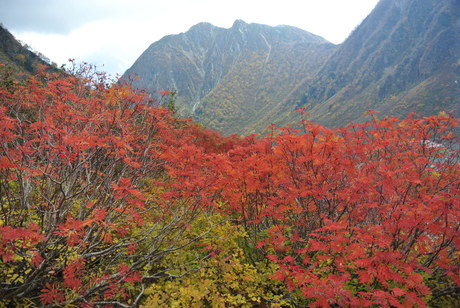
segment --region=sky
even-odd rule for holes
[[[230,28],[236,19],[241,19],[248,23],[258,23],[272,26],[283,25],[294,26],[320,36],[336,44],[343,42],[346,38],[374,8],[379,0],[207,0],[0,0],[0,22],[19,40],[41,53],[60,66],[68,62],[69,58],[90,63],[113,76],[124,73],[149,45],[167,35],[185,32],[194,25],[200,22],[208,22],[219,27]]]

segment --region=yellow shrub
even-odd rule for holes
[[[252,264],[246,260],[243,250],[238,246],[239,239],[246,236],[241,227],[228,222],[217,223],[222,217],[215,215],[214,216],[197,220],[196,225],[190,228],[190,237],[202,233],[213,225],[211,231],[185,253],[176,254],[175,256],[164,261],[169,267],[173,263],[182,264],[188,260],[190,265],[168,273],[178,278],[164,278],[153,284],[146,291],[147,298],[141,307],[252,307],[262,304],[268,307],[290,307],[289,303],[282,298],[286,291],[281,284],[269,278],[277,269],[275,265],[267,262],[259,262]],[[195,262],[189,262],[194,258],[198,260]]]

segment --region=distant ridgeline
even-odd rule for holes
[[[140,78],[133,81],[134,86],[145,89],[154,95],[165,89],[175,89],[179,93],[177,104],[183,115],[191,116],[208,127],[226,133],[248,134],[262,131],[271,123],[282,124],[297,121],[300,117],[292,111],[304,106],[311,114],[309,119],[330,126],[344,125],[351,121],[359,121],[366,110],[372,109],[380,111],[380,116],[393,115],[401,117],[411,112],[417,112],[425,115],[454,110],[458,113],[460,72],[459,1],[449,0],[381,0],[372,12],[353,32],[343,44],[334,45],[320,37],[294,27],[282,26],[273,27],[257,24],[248,24],[238,19],[230,29],[219,28],[207,23],[200,23],[184,33],[167,36],[152,44],[123,75],[124,80],[135,73]]]

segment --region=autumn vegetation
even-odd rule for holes
[[[459,249],[460,195],[459,141],[455,133],[458,120],[446,113],[420,118],[414,115],[402,120],[391,117],[380,119],[371,111],[368,121],[332,130],[304,119],[309,115],[300,111],[302,120],[294,125],[271,129],[267,135],[242,137],[232,136],[224,137],[191,121],[175,118],[169,91],[162,91],[162,101],[153,101],[144,92],[133,90],[129,85],[112,82],[89,66],[75,66],[66,73],[41,71],[25,81],[15,81],[1,71],[0,87],[0,307],[372,307],[454,307],[458,300],[460,284]]]

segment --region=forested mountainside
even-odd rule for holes
[[[381,0],[371,13],[340,46],[336,46],[307,32],[291,27],[272,27],[236,21],[231,29],[223,29],[204,23],[194,26],[186,33],[168,36],[150,46],[123,77],[137,73],[139,78],[133,84],[154,94],[157,90],[173,88],[179,92],[179,103],[185,115],[190,115],[205,125],[225,133],[245,134],[262,131],[270,123],[284,124],[295,121],[298,117],[294,110],[304,106],[311,114],[310,119],[329,126],[342,125],[352,121],[360,121],[365,110],[372,109],[380,111],[382,115],[392,115],[403,116],[414,111],[424,115],[436,114],[440,111],[458,110],[459,100],[459,49],[459,1],[449,0]]]
[[[189,31],[176,35],[170,35],[151,45],[124,75],[123,80],[135,74],[140,78],[133,81],[135,87],[144,88],[154,96],[159,90],[175,88],[179,94],[178,104],[184,114],[191,115],[205,125],[227,132],[245,133],[254,131],[255,123],[267,113],[274,109],[307,76],[312,76],[321,66],[336,47],[322,38],[297,28],[286,26],[273,27],[257,24],[248,24],[238,19],[230,29],[219,28],[207,23],[201,23],[192,27]]]
[[[287,106],[305,106],[312,114],[311,119],[327,125],[339,125],[358,120],[367,109],[379,110],[382,115],[404,116],[412,112],[417,112],[423,115],[437,114],[440,110],[449,111],[458,108],[460,100],[459,85],[460,61],[459,56],[460,48],[459,25],[460,2],[451,0],[428,0],[424,1],[408,0],[381,0],[372,12],[335,52],[312,80],[306,80],[287,101]]]
[[[15,38],[7,29],[0,25],[0,63],[8,66],[17,73],[33,73],[37,71],[37,65],[41,64],[44,65],[50,65],[41,56],[31,51],[25,47],[18,41]]]

